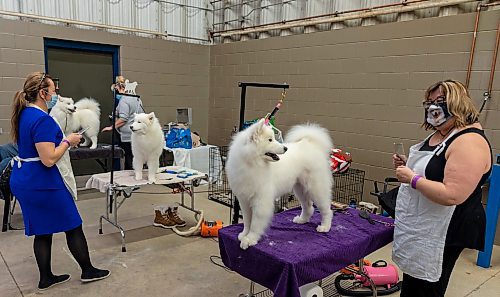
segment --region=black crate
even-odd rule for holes
[[[281,196],[275,203],[275,213],[277,213],[293,208],[300,206],[300,203],[293,193],[289,193],[289,194]]]
[[[209,172],[208,199],[222,204],[227,206],[232,207],[233,204],[232,199],[232,192],[229,186],[225,170],[225,166],[227,158],[228,146],[218,146],[214,147],[209,147]]]
[[[225,168],[225,163],[227,159],[228,147],[226,146],[211,147],[209,151],[209,177],[208,198],[213,201],[217,202],[232,208],[233,206],[233,195],[228,183]],[[348,204],[353,200],[357,204],[362,201],[364,184],[365,171],[359,169],[349,168],[345,173],[333,173],[333,179],[332,200],[340,203]],[[300,206],[298,199],[291,193],[279,198],[275,203],[275,213],[296,207]]]
[[[350,168],[344,173],[333,173],[334,186],[332,192],[332,200],[340,203],[349,204],[353,199],[357,204],[362,200],[363,194],[364,180],[365,172],[362,170]]]
[[[351,168],[344,173],[333,173],[333,179],[332,200],[338,202],[349,204],[353,199],[357,204],[362,201],[364,182],[365,171]],[[287,195],[282,196],[279,200],[275,202],[275,212],[280,212],[292,208],[300,206],[298,199],[292,193]]]

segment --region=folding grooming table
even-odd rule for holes
[[[111,145],[105,145],[99,144],[96,149],[91,149],[88,147],[83,147],[73,148],[69,150],[71,160],[95,159],[96,161],[101,167],[105,172],[109,171],[109,166],[112,166],[113,162],[112,161]],[[114,159],[124,159],[124,152],[122,148],[115,146],[114,151]]]
[[[359,212],[355,209],[349,209],[342,213],[336,213],[333,218],[332,227],[328,233],[317,233],[316,228],[321,218],[319,213],[315,211],[310,223],[300,225],[292,222],[293,218],[300,213],[300,208],[295,208],[275,215],[271,227],[258,244],[245,250],[240,249],[240,243],[237,237],[243,228],[242,224],[232,225],[219,230],[219,247],[222,260],[227,267],[245,277],[251,281],[250,292],[247,296],[255,296],[254,287],[254,281],[272,290],[275,297],[300,297],[299,287],[320,280],[361,259],[392,241],[394,228],[392,219],[375,215],[371,216],[387,224],[376,222],[373,226],[365,219],[359,217]],[[373,297],[377,293],[372,283]]]
[[[106,213],[100,217],[100,226],[99,233],[103,235],[102,228],[102,219],[106,220],[120,231],[122,243],[122,252],[126,252],[125,241],[125,232],[118,222],[118,210],[126,199],[130,198],[133,192],[143,185],[150,184],[147,180],[136,181],[134,177],[134,170],[114,171],[114,184],[110,186],[110,173],[95,174],[86,182],[86,189],[94,188],[106,194]],[[187,168],[175,166],[169,166],[160,168],[161,173],[156,174],[157,182],[154,184],[166,186],[181,194],[181,201],[179,205],[184,208],[193,212],[197,221],[202,211],[195,209],[194,194],[194,188],[197,187],[202,179],[207,179],[206,175],[197,171]],[[164,173],[165,170],[174,171],[180,171],[184,170],[194,174],[185,178],[178,177],[178,174]],[[190,201],[189,205],[185,204],[185,192],[190,197]],[[143,178],[147,177],[147,170],[143,170]]]

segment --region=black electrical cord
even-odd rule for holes
[[[222,268],[228,272],[232,273],[234,272],[222,264],[216,262],[214,259],[218,259],[222,262],[221,257],[213,255],[209,257],[211,262],[213,262],[211,263]]]

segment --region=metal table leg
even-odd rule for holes
[[[107,192],[106,199],[106,212],[104,216],[100,216],[99,223],[100,226],[99,230],[99,234],[103,234],[102,227],[102,221],[103,219],[115,227],[120,231],[122,246],[122,252],[126,252],[125,239],[125,232],[123,228],[118,224],[118,210],[123,203],[129,196],[125,195],[121,201],[118,201],[118,193],[122,190],[117,190],[115,185],[109,187]],[[109,215],[112,214],[112,217]]]
[[[250,284],[249,293],[248,294],[242,293],[237,296],[239,297],[254,297],[255,295],[255,282],[251,281],[250,280]]]
[[[201,213],[201,211],[195,208],[195,189],[194,191],[195,185],[195,179],[188,184],[180,183],[178,185],[181,192],[181,203],[178,205],[188,210],[193,212],[194,214],[195,219],[198,220]],[[185,192],[187,193],[190,199],[190,204],[188,205],[186,204],[185,197]]]

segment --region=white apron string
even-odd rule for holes
[[[39,157],[27,158],[21,158],[18,156],[16,156],[12,158],[10,166],[11,164],[12,168],[14,165],[14,161],[17,161],[17,167],[20,168],[22,167],[22,162],[30,162],[41,161]]]

